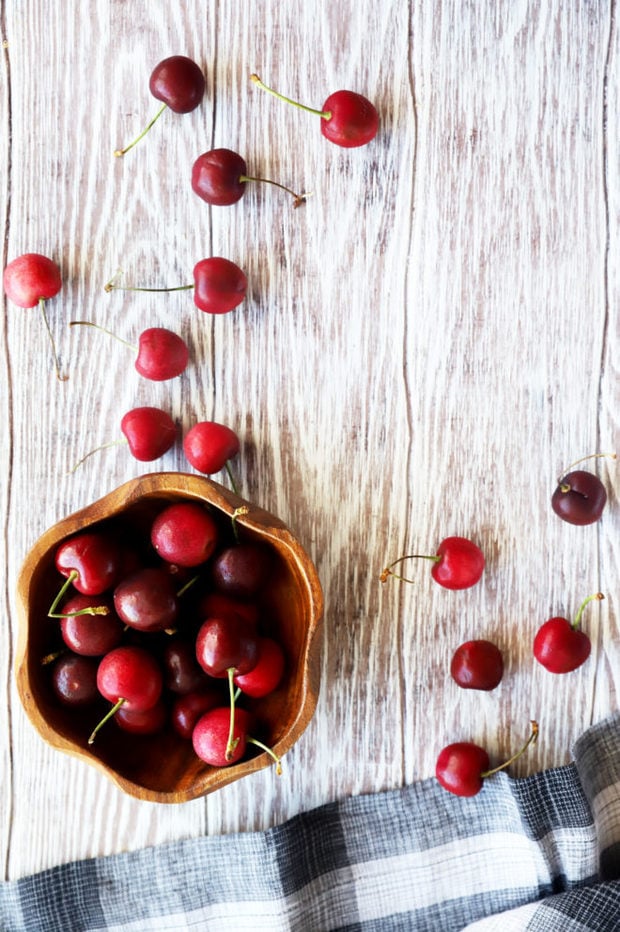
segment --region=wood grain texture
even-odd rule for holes
[[[620,550],[617,463],[602,459],[593,466],[609,488],[610,504],[600,524],[574,529],[553,516],[548,501],[560,470],[582,455],[619,447],[620,165],[620,35],[615,1],[531,4],[348,0],[339,3],[260,0],[242,7],[228,0],[176,4],[63,0],[6,0],[1,13],[0,175],[3,264],[23,251],[44,251],[61,263],[66,286],[48,308],[69,382],[55,382],[41,319],[6,302],[0,327],[2,458],[0,559],[4,566],[0,722],[0,840],[5,878],[14,878],[70,859],[117,852],[182,837],[266,828],[312,806],[351,794],[378,791],[432,775],[438,750],[457,737],[481,741],[497,760],[525,738],[531,717],[540,719],[540,743],[512,769],[518,776],[568,761],[575,736],[618,706],[620,635],[617,608]],[[121,414],[139,404],[161,404],[186,428],[196,419],[221,419],[239,432],[243,448],[235,467],[241,493],[287,522],[314,558],[326,594],[321,696],[311,726],[287,756],[283,778],[264,770],[203,799],[172,807],[135,801],[86,764],[46,747],[23,714],[14,685],[15,585],[23,557],[40,534],[58,520],[145,471],[123,448],[108,450],[67,474],[84,452],[119,435]],[[285,93],[316,107],[339,86],[367,93],[382,114],[380,135],[365,149],[343,151],[327,144],[311,116],[284,107],[249,83],[253,71]],[[120,266],[123,282],[153,286],[188,284],[196,260],[222,254],[247,269],[252,296],[234,313],[213,319],[196,310],[189,295],[105,294],[102,286]],[[193,159],[215,145],[238,150],[251,171],[312,194],[298,211],[275,189],[256,185],[236,206],[211,210],[190,192]],[[425,562],[410,568],[416,585],[378,582],[384,564],[406,552],[430,552],[449,534],[469,535],[483,546],[489,565],[480,585],[459,594],[433,585]],[[149,384],[138,378],[124,349],[87,328],[67,328],[71,319],[94,320],[132,340],[145,325],[175,328],[193,344],[192,369],[173,383]],[[156,61],[178,51],[196,58],[206,69],[205,104],[183,118],[166,112],[146,139],[122,160],[112,156],[156,111],[147,80]],[[595,644],[591,661],[569,677],[551,677],[530,658],[534,631],[551,613],[573,616],[584,596],[601,589],[607,598],[589,609],[585,622]],[[452,650],[470,636],[491,636],[506,653],[506,677],[492,694],[463,693],[446,676]],[[153,464],[156,469],[188,469],[177,449]]]

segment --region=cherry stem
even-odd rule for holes
[[[107,606],[90,606],[74,612],[56,612],[58,605],[71,584],[77,579],[79,574],[77,570],[72,570],[61,587],[48,612],[48,617],[52,618],[56,618],[72,617],[84,615],[105,615],[109,614],[109,610]]]
[[[569,465],[558,479],[557,482],[562,492],[569,492],[571,488],[570,486],[562,481],[564,476],[571,471],[573,467],[589,459],[605,457],[615,459],[617,458],[615,452],[611,453],[602,452],[588,455],[581,458]]]
[[[298,194],[291,189],[278,182],[272,180],[254,176],[240,175],[238,180],[241,182],[249,182],[266,183],[277,187],[284,191],[292,196],[294,200],[293,207],[297,208],[303,204],[309,195],[305,194]]]
[[[231,760],[240,739],[234,739],[235,709],[235,686],[234,682],[235,668],[231,667],[227,670],[228,676],[230,699],[230,720],[229,733],[225,753],[226,760]]]
[[[329,120],[332,116],[331,111],[323,111],[307,106],[284,95],[270,87],[264,84],[258,75],[254,73],[250,75],[250,79],[255,85],[278,99],[306,112],[319,116],[324,119]]]
[[[180,597],[186,593],[200,578],[200,574],[196,574],[187,581],[176,593],[177,597]]]
[[[119,698],[118,700],[95,727],[88,739],[88,743],[89,745],[93,744],[96,735],[103,725],[114,716],[114,715],[122,706],[126,702],[126,698]]]
[[[39,298],[39,307],[41,311],[51,345],[53,354],[56,378],[60,381],[68,381],[68,376],[61,375],[59,362],[55,343],[46,311],[44,298]]]
[[[480,774],[481,778],[484,779],[506,768],[516,761],[527,749],[532,744],[536,743],[539,732],[539,726],[537,722],[533,720],[531,722],[531,733],[528,739],[521,749],[515,753],[512,757],[502,764],[494,768]]]
[[[114,153],[115,157],[121,157],[133,148],[147,133],[152,127],[167,107],[167,104],[164,103],[144,129],[132,142],[122,149],[117,149]]]
[[[233,533],[235,538],[236,543],[239,543],[239,534],[238,530],[237,519],[241,516],[249,514],[249,508],[246,506],[240,506],[234,510],[231,516],[231,521],[233,529]]]
[[[231,469],[229,461],[226,461],[225,466],[232,488],[233,492],[238,496],[239,492]]]
[[[104,286],[104,290],[109,293],[114,290],[120,291],[141,292],[159,293],[181,291],[195,289],[195,283],[171,287],[150,287],[122,286],[116,285],[112,279]]]
[[[264,751],[272,757],[276,765],[276,773],[279,777],[282,773],[281,758],[270,748],[262,742],[255,738],[248,736],[246,739],[247,743],[253,744]]]
[[[599,592],[586,598],[582,603],[578,611],[572,626],[576,630],[579,626],[581,617],[585,608],[591,601],[596,600],[603,600],[605,597],[603,593]]]
[[[123,445],[127,443],[127,439],[120,439],[111,441],[92,450],[80,459],[69,471],[70,474],[75,472],[89,457],[98,452],[111,448],[111,447]]]
[[[89,326],[111,336],[131,349],[137,352],[139,348],[134,344],[130,343],[113,332],[93,322],[78,320],[76,321],[70,321],[69,326],[71,327],[79,325],[82,326]]]
[[[41,665],[48,665],[66,653],[66,649],[61,649],[43,656],[41,659]]]
[[[434,562],[439,562],[442,556],[436,555],[413,554],[403,556],[394,561],[385,568],[381,573],[379,578],[382,583],[385,583],[390,576],[399,580],[410,583],[414,583],[414,581],[391,571],[393,567],[408,559],[423,559],[430,560]]]

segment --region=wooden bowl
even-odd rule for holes
[[[314,713],[318,696],[323,597],[317,573],[307,554],[282,521],[205,477],[176,473],[153,473],[128,482],[101,499],[56,524],[42,535],[25,559],[18,581],[19,636],[15,668],[19,696],[32,723],[48,743],[97,767],[127,793],[143,800],[176,803],[200,797],[274,763],[270,755],[255,748],[239,763],[220,768],[207,765],[195,755],[191,742],[180,737],[171,727],[157,735],[137,737],[122,731],[113,721],[102,728],[92,746],[87,743],[93,725],[101,716],[101,708],[68,708],[59,703],[50,684],[50,670],[41,661],[59,643],[58,620],[46,617],[62,580],[53,562],[58,545],[76,532],[112,523],[146,536],[154,515],[170,502],[193,500],[205,503],[222,526],[232,531],[231,515],[239,507],[248,506],[248,513],[236,519],[240,539],[264,542],[274,553],[274,570],[261,596],[261,614],[269,618],[269,627],[285,649],[287,665],[283,681],[275,692],[261,700],[252,700],[260,733],[257,737],[282,757],[300,737]]]

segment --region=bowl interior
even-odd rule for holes
[[[284,676],[278,688],[264,699],[238,700],[253,712],[253,735],[282,756],[306,729],[317,703],[319,679],[319,633],[322,617],[322,593],[314,566],[298,542],[278,519],[208,479],[197,476],[162,473],[129,482],[97,502],[55,525],[39,539],[25,560],[18,584],[20,635],[16,664],[17,685],[24,708],[43,737],[55,747],[83,758],[99,767],[130,795],[161,802],[178,802],[204,795],[244,775],[272,764],[271,756],[249,746],[244,761],[221,769],[202,762],[194,753],[191,742],[180,737],[171,726],[156,735],[138,737],[123,731],[112,721],[102,728],[92,746],[87,743],[91,730],[110,706],[105,700],[79,710],[61,705],[50,684],[50,666],[42,661],[61,646],[58,620],[48,618],[48,610],[63,580],[54,565],[57,546],[79,530],[108,528],[143,545],[155,514],[172,502],[190,499],[206,503],[220,526],[222,542],[233,542],[231,515],[239,506],[247,506],[248,513],[237,518],[239,540],[259,541],[273,551],[273,570],[258,599],[261,630],[279,640],[287,660]],[[196,600],[203,587],[200,579],[194,586]],[[229,697],[223,681],[223,705]]]

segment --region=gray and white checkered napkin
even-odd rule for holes
[[[519,780],[498,773],[474,799],[459,799],[444,791],[431,779],[398,790],[346,799],[312,810],[266,832],[204,838],[167,844],[126,854],[71,863],[0,886],[0,928],[9,932],[78,932],[85,930],[135,932],[197,930],[260,932],[343,930],[350,932],[387,932],[391,930],[514,932],[525,930],[573,932],[620,930],[620,715],[590,728],[574,746],[574,763]]]

